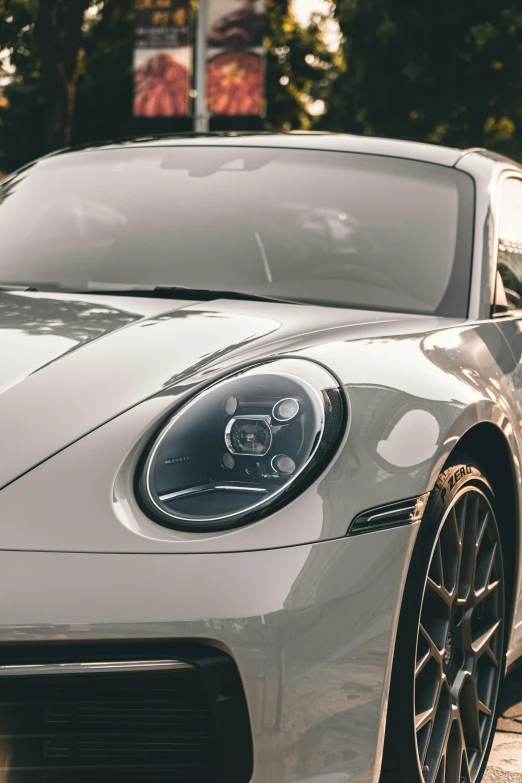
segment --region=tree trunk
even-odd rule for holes
[[[41,58],[41,77],[44,102],[44,137],[47,151],[51,151],[70,145],[72,138],[76,89],[78,79],[82,44],[82,26],[85,11],[90,4],[89,0],[39,0],[35,24],[35,35]]]

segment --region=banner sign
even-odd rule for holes
[[[266,53],[262,43],[267,28],[266,8],[266,0],[208,0],[207,19],[207,94],[208,110],[210,114],[228,116],[264,116],[265,110]]]
[[[134,115],[149,117],[187,116],[189,112],[189,96],[192,74],[193,51],[189,43],[189,0],[136,0],[136,37],[134,57],[134,82],[135,86]]]

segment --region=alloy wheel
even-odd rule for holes
[[[424,783],[474,783],[480,770],[492,728],[500,678],[503,643],[504,583],[501,544],[494,512],[486,496],[476,487],[468,487],[456,496],[445,517],[434,546],[424,590],[417,639],[414,697],[415,703],[415,729],[418,763]]]

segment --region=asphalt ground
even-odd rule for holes
[[[482,783],[522,783],[522,666],[508,677],[504,683],[500,697],[500,706],[501,712],[489,765]]]

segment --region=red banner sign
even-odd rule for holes
[[[135,95],[134,102],[134,116],[154,117],[185,116],[189,114],[189,93],[192,76],[193,52],[188,40],[189,22],[189,0],[136,0],[136,40],[134,58]]]
[[[266,0],[208,0],[207,57],[207,94],[208,110],[211,115],[240,116],[263,116],[265,112],[266,55],[262,40],[266,30]]]

